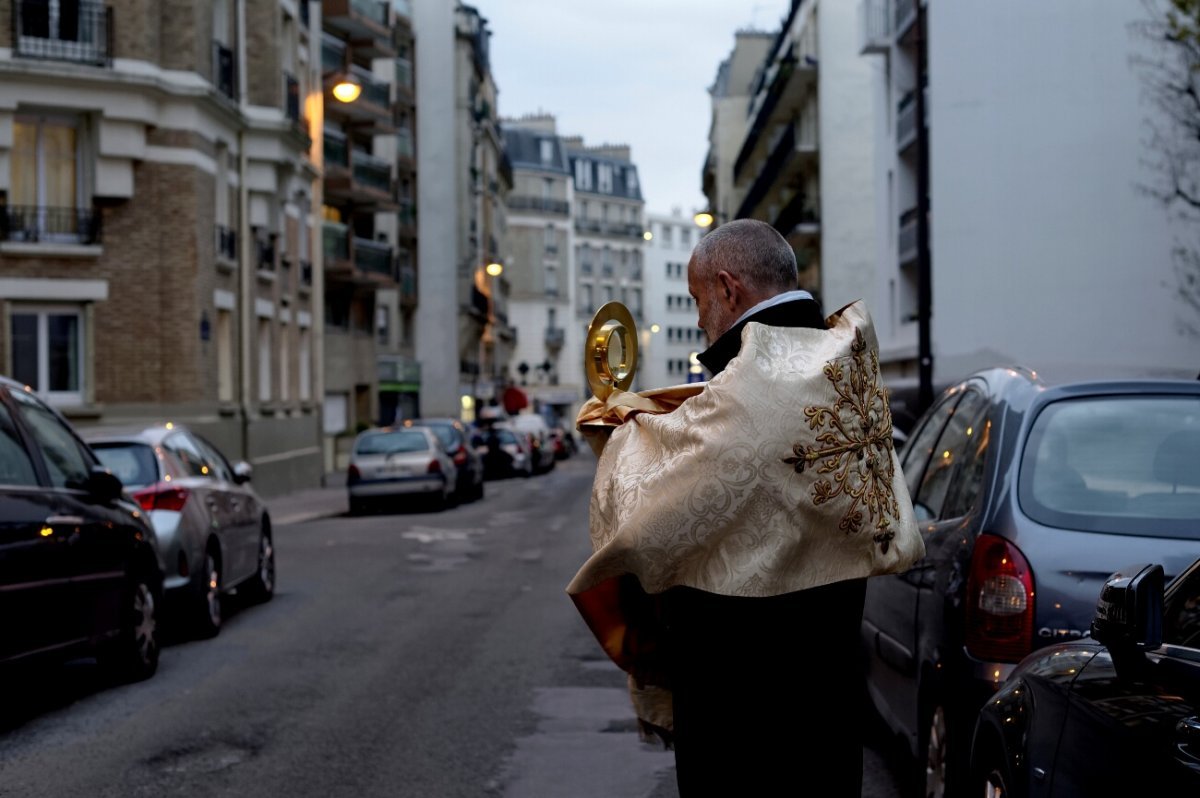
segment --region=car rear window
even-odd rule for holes
[[[1031,429],[1022,460],[1018,494],[1023,509],[1033,520],[1053,526],[1099,532],[1178,538],[1200,539],[1200,396],[1139,396],[1084,397],[1056,402],[1042,410]]]
[[[387,454],[423,451],[427,451],[429,446],[428,440],[422,432],[411,430],[394,431],[364,434],[358,441],[355,448],[355,453],[361,455]]]
[[[153,484],[159,480],[159,472],[157,460],[153,450],[149,445],[130,443],[96,443],[91,446],[104,466],[111,470],[120,480],[127,489],[133,490]]]
[[[444,448],[449,449],[456,448],[459,444],[458,433],[452,425],[446,424],[423,424],[436,435]]]

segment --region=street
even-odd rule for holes
[[[485,500],[437,514],[405,513],[286,522],[276,530],[280,587],[273,602],[229,609],[228,621],[215,640],[168,643],[154,679],[114,688],[99,683],[91,662],[76,662],[3,687],[4,718],[0,723],[0,796],[326,796],[503,796],[507,798],[631,796],[676,797],[672,754],[638,741],[621,674],[603,655],[562,590],[587,553],[587,510],[594,459],[583,453],[538,478],[489,482]],[[864,796],[898,795],[882,757],[867,749]]]

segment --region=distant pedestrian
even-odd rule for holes
[[[797,272],[793,250],[777,231],[762,222],[736,221],[720,227],[699,241],[688,267],[689,289],[711,346],[699,359],[715,377],[671,412],[645,412],[645,399],[624,395],[643,412],[615,413],[620,394],[583,411],[621,420],[601,454],[592,501],[591,531],[594,553],[567,589],[608,654],[630,674],[634,702],[642,720],[674,743],[680,796],[859,795],[861,787],[864,682],[859,651],[866,576],[907,570],[924,552],[893,443],[888,396],[880,380],[875,332],[862,304],[849,305],[826,320],[810,293],[796,290]]]

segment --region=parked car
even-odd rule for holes
[[[0,377],[0,663],[26,662],[39,657],[65,658],[91,652],[121,679],[134,680],[150,677],[157,668],[159,655],[158,610],[162,593],[163,571],[152,526],[139,506],[125,495],[120,481],[105,468],[62,416],[16,382]]]
[[[969,740],[979,710],[1018,661],[1035,649],[1086,636],[1103,579],[1125,563],[1148,558],[1164,564],[1169,574],[1181,573],[1200,553],[1200,496],[1196,464],[1200,462],[1200,382],[1148,380],[1047,386],[1028,370],[995,368],[947,389],[916,425],[900,458],[928,553],[910,572],[868,580],[862,632],[870,697],[881,718],[908,745],[921,794],[954,794],[966,778]]]
[[[1048,647],[1026,658],[982,710],[975,732],[972,756],[975,793],[1019,798],[1056,795],[1200,795],[1200,563],[1199,559],[1164,591],[1162,565],[1136,565],[1113,574],[1099,595],[1091,639]]]
[[[487,477],[492,479],[514,475],[528,477],[533,474],[530,439],[528,433],[518,433],[502,423],[494,423],[481,427],[472,437],[472,442],[483,460]]]
[[[526,433],[529,437],[529,447],[532,472],[536,474],[543,473],[553,469],[556,461],[553,439],[550,428],[543,417],[538,414],[530,412],[513,415],[504,424],[519,433]]]
[[[200,637],[216,636],[222,624],[222,600],[234,591],[259,602],[272,598],[277,580],[272,525],[266,508],[250,484],[252,470],[247,462],[230,463],[214,445],[180,424],[166,423],[130,431],[88,430],[84,435],[102,462],[118,476],[154,524],[166,569],[164,601]]]
[[[457,469],[455,488],[455,497],[457,501],[471,501],[482,499],[484,495],[484,470],[482,458],[471,443],[469,433],[461,421],[450,418],[438,419],[418,419],[404,422],[405,426],[421,426],[430,428],[438,437]]]
[[[365,430],[355,440],[350,460],[347,482],[351,514],[361,514],[373,505],[415,496],[431,500],[436,509],[445,509],[454,494],[457,470],[451,458],[432,429],[420,426]]]

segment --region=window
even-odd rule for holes
[[[14,379],[31,387],[54,403],[79,404],[83,402],[83,366],[82,311],[77,308],[32,308],[15,305],[10,317],[10,348]]]
[[[271,342],[270,319],[259,319],[258,332],[259,356],[258,370],[259,382],[259,399],[263,402],[269,402],[272,396],[271,363],[272,349]]]
[[[84,453],[82,444],[55,414],[33,397],[22,391],[11,391],[11,395],[17,405],[19,414],[26,424],[39,446],[52,483],[56,487],[76,488],[81,489],[86,485],[92,465],[91,459]]]
[[[543,178],[542,193],[543,200],[549,200],[553,199],[554,191],[554,182],[552,178]]]
[[[612,285],[604,285],[605,299],[606,303],[614,301],[614,289]]]
[[[577,159],[575,162],[575,172],[576,186],[579,190],[590,191],[592,186],[591,175],[591,162],[584,159]]]
[[[557,253],[557,245],[558,243],[557,232],[553,224],[547,224],[544,233],[544,248],[546,253],[551,254]]]
[[[177,432],[164,439],[162,447],[178,459],[187,475],[193,477],[204,477],[216,479],[217,475],[199,446],[191,437],[181,432]]]
[[[1163,621],[1163,642],[1169,645],[1200,649],[1200,567],[1189,572],[1172,590],[1164,608]]]
[[[210,470],[208,475],[225,482],[234,482],[234,476],[232,470],[224,456],[209,442],[197,436],[190,439],[201,453]]]
[[[592,313],[595,307],[594,305],[593,286],[589,284],[584,284],[582,287],[583,299],[583,308],[586,313]]]
[[[381,304],[376,307],[376,327],[378,344],[385,347],[389,345],[390,339],[390,311],[388,307]]]
[[[104,5],[98,0],[25,0],[12,3],[19,24],[14,27],[18,31],[17,53],[31,57],[50,58],[87,63],[103,63],[109,54],[107,49],[108,19]]]
[[[680,228],[680,244],[682,248],[690,249],[691,245],[691,238],[692,230],[685,226]]]
[[[613,189],[613,168],[611,164],[603,164],[598,164],[598,190],[602,193],[611,194]]]
[[[298,393],[301,401],[308,401],[311,397],[311,353],[310,332],[309,328],[301,328],[299,332],[298,357]]]
[[[541,164],[548,165],[553,162],[554,152],[554,143],[552,139],[540,139],[540,148]]]
[[[0,403],[0,485],[16,485],[33,486],[37,485],[37,477],[27,451],[19,437],[12,418],[4,405]]]
[[[290,353],[288,327],[285,323],[280,325],[279,332],[279,383],[278,392],[280,400],[287,401],[290,397]]]
[[[632,309],[633,315],[640,317],[642,314],[642,293],[641,289],[634,288],[633,291],[633,305]]]
[[[636,196],[638,189],[638,180],[636,170],[633,166],[626,169],[626,182],[628,191],[631,196]]]
[[[547,295],[556,296],[559,291],[557,267],[550,265],[545,268],[545,291]]]
[[[7,208],[9,241],[50,241],[70,243],[90,243],[97,239],[96,218],[87,204],[86,177],[81,161],[81,119],[66,116],[18,114],[14,120],[11,165],[11,183]]]
[[[914,509],[918,520],[955,517],[947,514],[949,508],[946,501],[950,487],[961,475],[965,466],[971,472],[975,472],[974,443],[981,439],[987,406],[987,399],[977,391],[968,389],[951,415],[935,446],[918,490],[913,496]],[[975,485],[963,485],[954,504],[959,505],[955,509],[964,513],[969,510],[981,486],[976,479]]]
[[[232,312],[228,310],[217,309],[216,337],[218,384],[218,397],[220,401],[227,402],[233,401],[234,397],[233,349]]]
[[[661,247],[668,248],[672,246],[672,226],[664,224],[661,230]]]
[[[961,396],[960,392],[950,396],[929,416],[927,421],[906,445],[903,456],[902,467],[910,495],[915,501],[918,489],[921,484],[925,468],[943,427]]]

